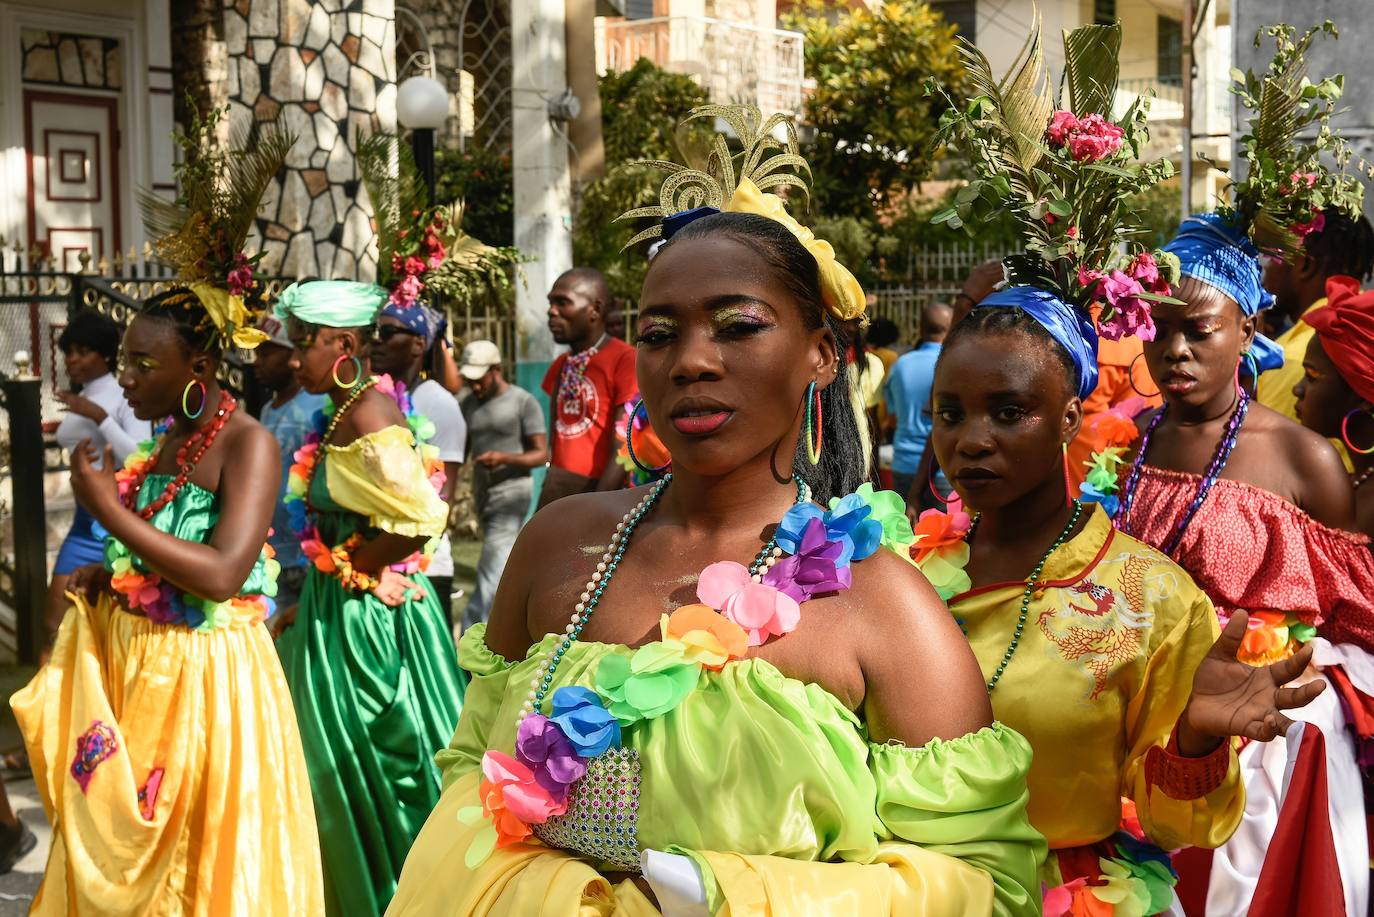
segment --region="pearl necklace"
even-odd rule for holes
[[[602,556],[579,598],[561,639],[540,661],[517,719],[517,729],[522,721],[539,709],[549,691],[556,670],[565,654],[577,639],[596,608],[622,560],[632,535],[642,520],[656,504],[673,478],[670,472],[629,512],[625,514],[617,525],[606,551]],[[757,554],[748,569],[753,583],[761,582],[763,577],[782,556],[783,550],[776,545],[776,532]],[[810,488],[795,474],[793,480],[797,488],[796,505],[810,500]]]

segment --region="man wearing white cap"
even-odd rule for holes
[[[293,349],[282,322],[269,313],[259,320],[258,327],[270,337],[254,350],[253,372],[257,383],[272,393],[272,400],[262,408],[260,422],[276,437],[282,462],[281,493],[274,509],[270,541],[281,567],[278,582],[277,605],[284,611],[297,602],[306,571],[306,561],[282,499],[294,454],[303,444],[306,437],[314,428],[314,416],[326,403],[328,396],[311,394],[302,389],[290,365]],[[277,619],[284,622],[288,616],[283,614]]]
[[[484,538],[474,589],[463,615],[464,629],[487,619],[504,566],[530,507],[532,496],[532,470],[548,462],[546,420],[537,400],[525,390],[510,384],[502,375],[500,350],[490,341],[480,340],[469,343],[462,351],[459,371],[470,393],[460,402],[468,427],[469,454],[474,466],[474,499]]]

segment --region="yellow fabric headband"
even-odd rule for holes
[[[750,213],[765,217],[781,224],[791,232],[813,257],[818,265],[821,288],[826,307],[838,320],[845,321],[861,317],[865,311],[866,301],[861,285],[850,271],[836,259],[834,249],[828,242],[816,238],[811,230],[803,226],[788,213],[781,198],[774,194],[762,192],[748,177],[742,179],[723,208],[724,211]]]

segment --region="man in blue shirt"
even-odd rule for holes
[[[920,341],[917,347],[899,357],[893,365],[884,384],[884,395],[889,413],[895,418],[894,455],[892,465],[894,491],[905,496],[910,495],[931,429],[930,401],[935,366],[943,340],[950,329],[953,315],[952,307],[944,303],[933,303],[922,311],[919,331]]]
[[[271,402],[263,407],[259,421],[277,440],[282,462],[281,489],[284,496],[288,470],[294,462],[294,454],[303,444],[306,437],[314,428],[314,416],[326,403],[328,396],[311,394],[302,389],[291,367],[293,348],[282,324],[275,316],[267,315],[261,318],[257,326],[270,337],[255,349],[254,374],[258,383],[274,394]],[[276,601],[280,612],[297,603],[306,572],[306,562],[285,505],[279,497],[272,517],[272,533],[269,538],[280,566]],[[278,620],[287,620],[283,614]]]

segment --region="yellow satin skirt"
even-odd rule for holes
[[[629,879],[613,885],[587,863],[563,851],[535,844],[518,844],[498,849],[473,870],[464,863],[466,851],[479,826],[467,826],[458,820],[459,809],[478,804],[479,770],[460,777],[446,790],[410,852],[386,917],[429,917],[433,915],[487,917],[661,917],[661,913]],[[872,863],[817,863],[776,857],[700,852],[716,878],[722,901],[715,917],[780,917],[784,915],[827,915],[831,917],[958,917],[993,913],[993,890],[990,875],[965,863],[911,844],[885,842]]]
[[[210,632],[157,624],[123,610],[106,594],[92,606],[76,596],[59,632],[50,662],[11,701],[54,835],[45,875],[31,910],[36,914],[167,915],[314,915],[324,913],[322,877],[312,800],[295,715],[274,646],[264,625],[244,619]]]

